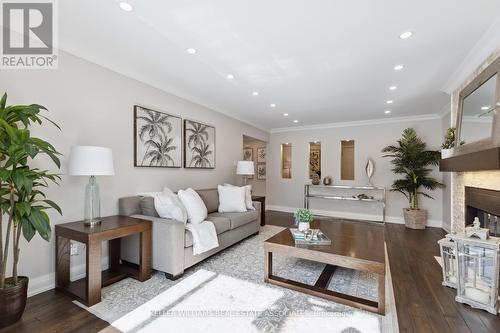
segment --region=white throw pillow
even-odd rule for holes
[[[218,211],[222,213],[237,212],[246,212],[247,210],[245,200],[246,192],[244,187],[224,186],[218,184],[219,206]]]
[[[154,201],[155,203],[155,208],[159,216],[164,218],[168,218],[180,221],[187,224],[188,217],[187,212],[184,206],[175,193],[168,188],[166,186],[163,191],[160,195],[156,196]]]
[[[184,206],[187,212],[188,220],[191,223],[195,224],[203,222],[207,217],[207,209],[203,201],[196,191],[195,192],[191,187],[186,190],[178,190],[178,197]]]
[[[247,185],[242,187],[245,188],[245,202],[247,210],[255,210],[255,207],[253,206],[252,195],[252,185]],[[224,183],[224,186],[235,187],[234,185],[226,183]]]
[[[186,210],[183,205],[175,194],[170,189],[166,187],[162,192],[145,192],[138,195],[153,197],[154,203],[154,207],[157,213],[160,217],[165,218],[177,220],[186,223],[187,221],[187,214]]]

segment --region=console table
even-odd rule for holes
[[[101,287],[109,285],[127,277],[131,277],[140,281],[148,280],[151,276],[151,254],[152,248],[151,237],[152,225],[151,221],[125,216],[111,216],[102,218],[101,224],[92,227],[85,225],[84,221],[55,225],[56,243],[56,288],[75,297],[86,305],[91,306],[101,301]],[[70,281],[70,239],[86,244],[86,277],[75,281]],[[140,263],[138,268],[120,263],[120,238],[138,233],[140,234]],[[101,241],[108,241],[109,255],[109,269],[101,271]]]
[[[382,219],[381,222],[385,222],[386,193],[386,187],[362,186],[338,185],[316,185],[306,184],[304,190],[304,208],[309,208],[311,198],[316,198],[330,200],[340,200],[350,202],[373,203],[379,203],[381,207],[382,211],[381,215]],[[361,199],[356,197],[344,195],[340,195],[333,193],[323,194],[311,194],[311,189],[322,189],[331,192],[335,190],[344,190],[367,191],[378,193],[378,198],[375,193],[373,199],[369,198],[365,198]]]

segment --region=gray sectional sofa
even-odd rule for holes
[[[152,242],[152,265],[153,269],[164,272],[168,279],[176,279],[183,275],[185,269],[230,246],[250,236],[259,232],[261,206],[260,202],[253,202],[254,210],[241,213],[218,213],[219,199],[217,189],[196,190],[207,207],[209,221],[213,222],[218,236],[219,247],[198,255],[193,255],[191,231],[186,230],[183,222],[159,217],[154,208],[153,197],[132,196],[119,199],[119,211],[120,215],[132,216],[153,221]],[[129,262],[139,263],[139,235],[123,238],[121,244],[121,258]]]

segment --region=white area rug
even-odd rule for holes
[[[389,273],[386,283],[387,315],[383,316],[349,307],[263,282],[263,241],[284,229],[276,226],[264,226],[258,236],[254,236],[208,259],[186,272],[183,278],[176,281],[167,280],[162,273],[156,272],[151,279],[142,283],[132,279],[126,279],[103,289],[103,301],[98,304],[86,309],[122,332],[239,332],[300,332],[379,333],[398,332],[392,285]],[[361,272],[338,268],[332,279],[329,289],[377,301],[377,276]],[[324,268],[323,264],[293,258],[274,256],[273,261],[275,275],[310,284],[314,284]]]

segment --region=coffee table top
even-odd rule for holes
[[[332,241],[332,245],[309,245],[305,246],[301,245],[296,247],[293,237],[288,229],[281,231],[264,242],[267,243],[280,246],[289,247],[292,257],[294,249],[307,250],[317,252],[321,252],[322,254],[340,256],[368,262],[379,263],[385,265],[384,226],[363,222],[355,223],[351,222],[335,221],[328,219],[317,219],[311,223],[311,228],[318,228]]]

